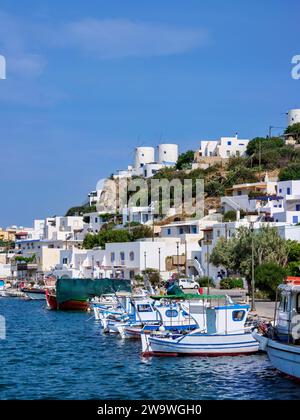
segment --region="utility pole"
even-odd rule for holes
[[[187,278],[188,276],[188,265],[187,250],[187,241],[185,238],[185,274]]]
[[[255,223],[251,222],[251,240],[252,258],[252,267],[251,290],[252,294],[251,311],[256,311],[255,298],[255,278],[254,274],[255,270],[254,255],[254,224]]]
[[[161,248],[158,248],[159,259],[158,263],[159,267],[159,281],[161,281]]]
[[[207,250],[206,254],[207,260],[207,275],[208,279],[207,288],[207,293],[209,296],[210,290],[210,279],[209,274],[210,276],[209,267],[209,241],[207,241]]]
[[[176,242],[177,246],[177,265],[178,279],[179,281],[180,275],[179,260],[179,242]]]

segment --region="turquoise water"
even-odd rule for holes
[[[228,358],[158,358],[144,359],[140,357],[140,343],[136,341],[123,341],[117,337],[102,335],[98,324],[91,318],[91,314],[48,311],[43,302],[0,298],[0,314],[6,318],[7,340],[0,340],[1,361],[0,366],[0,399],[229,399],[300,399],[300,385],[282,376],[273,369],[265,355]]]

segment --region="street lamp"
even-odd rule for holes
[[[256,311],[255,298],[255,278],[254,271],[255,273],[254,254],[254,224],[255,223],[251,222],[251,257],[252,261],[251,274],[251,292],[252,298],[251,307],[251,311]]]

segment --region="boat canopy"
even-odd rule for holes
[[[107,278],[101,279],[90,279],[86,278],[82,279],[75,279],[59,278],[56,283],[56,296],[58,304],[71,300],[87,300],[96,296],[101,296],[105,294],[115,294],[119,292],[131,292],[131,281],[122,279],[111,279]]]
[[[155,300],[169,299],[172,300],[211,300],[225,299],[229,298],[225,295],[207,295],[203,294],[199,295],[193,294],[183,294],[179,295],[152,295],[151,298]]]

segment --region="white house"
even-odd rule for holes
[[[269,200],[264,203],[259,207],[259,211],[264,213],[271,217],[276,222],[282,222],[290,224],[295,224],[300,223],[300,180],[294,180],[290,181],[284,181],[278,182],[277,187],[277,196],[274,200]]]
[[[224,213],[231,210],[237,211],[238,210],[242,210],[246,212],[253,212],[257,211],[260,205],[259,197],[265,198],[265,196],[273,197],[277,195],[277,182],[269,180],[267,173],[264,182],[248,183],[234,185],[230,188],[226,190],[226,196],[221,197],[221,202],[222,208]]]
[[[51,218],[47,218],[45,222],[44,233],[44,239],[49,240],[59,240],[63,241],[70,240],[83,240],[84,237],[83,232],[84,224],[82,216],[56,217]]]
[[[201,158],[206,157],[219,157],[225,159],[234,156],[244,156],[246,152],[247,146],[250,140],[246,139],[239,139],[237,135],[234,137],[222,137],[217,141],[210,141],[204,140],[200,142],[200,148],[197,155]]]

